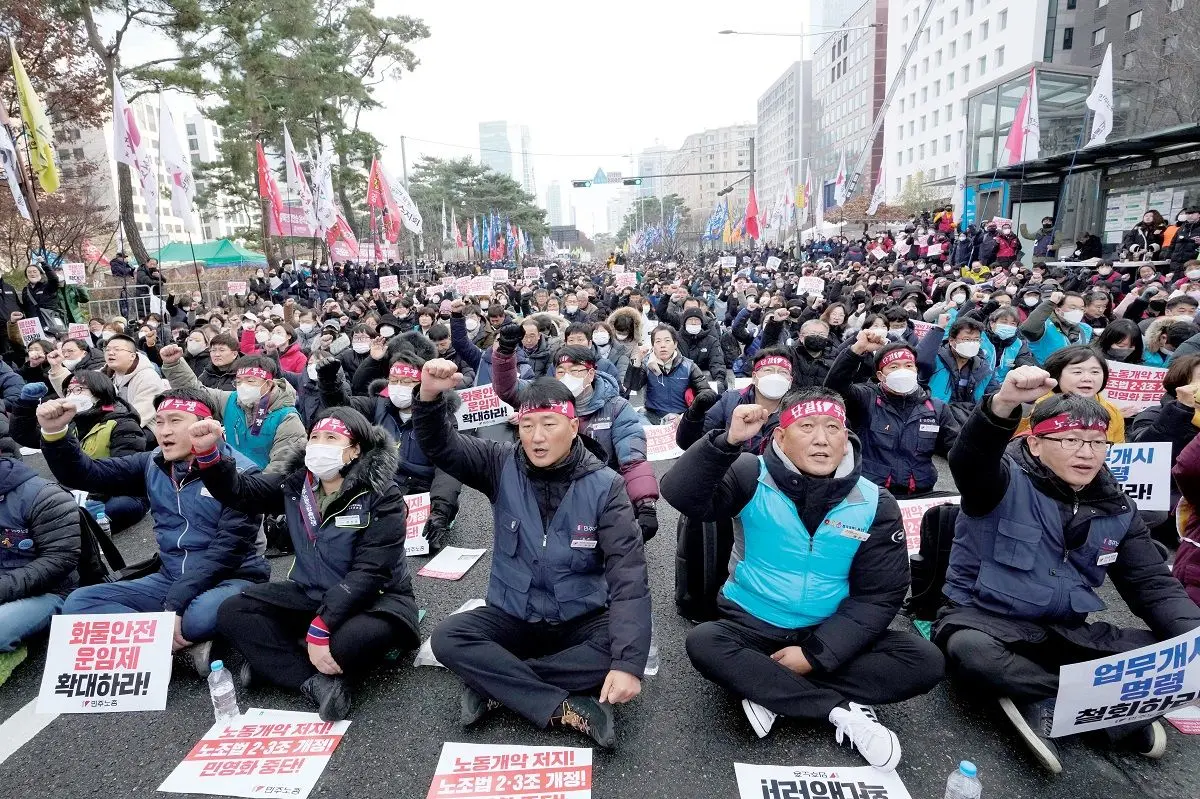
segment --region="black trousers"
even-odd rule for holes
[[[437,626],[432,637],[433,652],[441,663],[460,677],[465,684],[481,694],[499,702],[540,727],[547,726],[553,714],[569,695],[592,692],[603,684],[612,664],[607,610],[603,609],[568,622],[555,624],[527,622],[496,608],[483,607],[467,612],[453,615]]]
[[[945,664],[940,650],[916,634],[888,630],[860,654],[833,672],[801,676],[772,660],[771,654],[787,646],[803,646],[812,629],[786,630],[761,621],[723,597],[718,602],[722,618],[696,626],[686,638],[686,653],[703,677],[782,716],[825,721],[832,710],[850,701],[872,705],[894,703],[928,692],[942,680]]]
[[[227,599],[218,609],[217,630],[249,661],[254,677],[297,691],[306,680],[318,673],[308,658],[305,636],[314,614],[313,610],[284,608],[243,594]],[[330,653],[347,677],[359,676],[379,662],[393,647],[405,650],[415,648],[419,643],[414,633],[403,623],[388,616],[363,613],[349,619],[330,635]]]

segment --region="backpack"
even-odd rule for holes
[[[915,620],[933,621],[946,600],[942,592],[948,567],[950,552],[954,537],[956,519],[960,509],[958,505],[945,504],[933,507],[926,511],[922,518],[920,532],[920,550],[910,559],[911,579],[911,593],[904,603],[903,612]]]
[[[680,514],[677,526],[677,546],[675,572],[675,601],[679,614],[694,622],[708,621],[718,618],[717,601],[720,592],[729,575],[729,562],[734,542],[733,519],[724,519],[714,522],[700,522]]]
[[[125,561],[109,535],[99,525],[91,514],[86,509],[79,507],[79,517],[81,549],[78,569],[81,587],[112,581],[111,576],[126,568]]]

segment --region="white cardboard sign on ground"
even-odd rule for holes
[[[443,667],[432,652],[431,638],[426,638],[419,648],[414,660],[413,666],[430,666]],[[450,614],[451,616],[486,606],[486,601],[481,598],[475,598],[466,602]]]
[[[213,726],[158,788],[162,792],[202,794],[251,798],[281,796],[303,799],[309,795],[348,728],[350,721],[331,723],[321,721],[317,714],[252,708],[236,719]]]
[[[52,620],[47,655],[37,706],[37,713],[103,713],[165,709],[172,666],[171,646],[176,615],[172,613],[128,613],[67,616],[57,615]]]
[[[676,444],[676,433],[679,421],[677,416],[671,423],[656,425],[643,425],[646,441],[646,459],[651,462],[676,459],[684,453]]]
[[[1200,630],[1192,630],[1169,640],[1107,657],[1061,667],[1051,737],[1079,734],[1137,721],[1146,721],[1194,703],[1200,690]]]
[[[592,750],[588,748],[562,747],[545,747],[445,742],[443,746],[427,799],[444,799],[467,796],[477,799],[508,799],[546,797],[557,799],[590,799],[592,784]]]
[[[907,548],[910,556],[916,554],[920,547],[920,528],[923,516],[929,509],[940,505],[951,504],[957,505],[961,503],[959,495],[915,499],[898,499],[897,503],[901,511],[902,521],[907,542]]]
[[[870,766],[843,768],[831,767],[781,766],[734,763],[740,799],[754,799],[794,797],[838,797],[866,799],[912,799],[896,771],[884,771]]]
[[[1183,734],[1193,735],[1200,734],[1200,707],[1194,705],[1166,714],[1167,721]]]
[[[1168,511],[1170,507],[1172,445],[1168,442],[1115,444],[1109,449],[1106,462],[1116,481],[1121,484],[1126,495],[1135,500],[1140,511]]]
[[[430,550],[429,542],[424,535],[424,529],[430,513],[431,505],[430,492],[404,496],[407,508],[406,525],[405,552],[406,556],[427,555]]]
[[[418,571],[419,575],[437,579],[452,580],[461,579],[473,566],[486,551],[486,549],[472,549],[456,547],[446,547]]]

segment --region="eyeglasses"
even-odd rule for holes
[[[1074,437],[1055,438],[1047,437],[1039,437],[1046,441],[1052,441],[1058,443],[1063,450],[1068,453],[1074,453],[1078,452],[1086,445],[1093,454],[1101,454],[1106,453],[1111,444],[1106,440],[1085,440]]]
[[[585,378],[590,370],[584,366],[573,366],[569,368],[559,366],[561,367],[556,368],[556,376],[561,376],[567,374],[580,378]]]
[[[114,347],[110,346],[105,348],[105,353],[117,353],[136,354],[136,350],[129,349],[122,347]]]

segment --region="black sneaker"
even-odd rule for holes
[[[331,722],[342,721],[348,716],[351,706],[351,696],[343,678],[318,673],[307,680],[301,687],[301,694],[307,699],[317,706],[319,715],[322,721]]]
[[[616,741],[614,717],[610,705],[604,704],[589,696],[570,696],[563,704],[558,714],[551,721],[589,735],[601,748],[610,749],[614,747]]]
[[[470,727],[482,719],[486,714],[501,707],[501,703],[497,701],[484,696],[468,686],[464,686],[460,699],[460,721],[463,727]]]
[[[1128,734],[1116,740],[1114,748],[1120,751],[1132,752],[1151,759],[1160,759],[1166,753],[1167,739],[1165,730],[1159,721],[1155,721],[1150,724],[1139,727]]]
[[[1057,746],[1049,736],[1053,722],[1055,702],[1052,698],[1028,704],[1018,705],[1009,697],[1003,697],[998,700],[1001,709],[1040,764],[1050,772],[1056,774],[1061,773],[1062,765]]]

